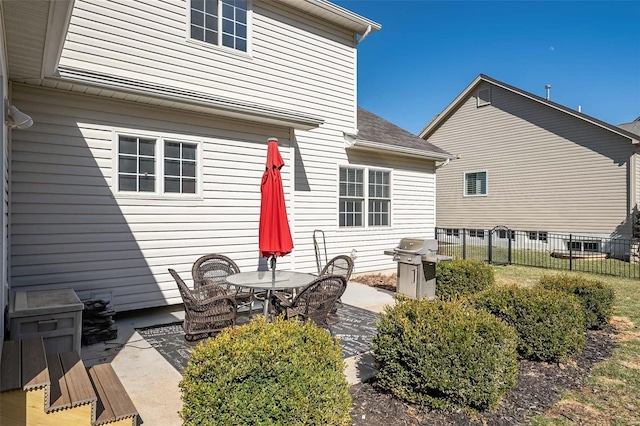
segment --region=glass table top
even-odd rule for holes
[[[265,271],[255,271],[245,272],[229,275],[226,279],[229,283],[238,286],[257,289],[280,290],[302,287],[310,283],[316,276],[312,274],[292,271],[280,270],[276,270],[275,274],[270,270]]]

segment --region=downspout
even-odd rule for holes
[[[444,163],[440,164],[441,165],[436,165],[435,168],[438,169],[445,166],[449,163],[451,159],[449,158],[447,158]]]
[[[358,44],[362,42],[370,33],[372,29],[371,26],[372,25],[368,25],[366,30],[362,35],[356,42],[356,44]]]

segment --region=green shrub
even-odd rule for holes
[[[524,288],[513,286],[491,288],[475,296],[475,304],[477,308],[484,309],[502,319],[514,327],[519,337],[518,351],[523,358],[544,361],[562,361],[569,358],[581,350],[585,345],[583,323],[584,319],[579,300],[574,296],[561,292],[537,288]]]
[[[476,260],[453,260],[438,263],[436,269],[436,295],[442,299],[450,299],[477,293],[495,284],[494,270],[491,266]]]
[[[429,408],[449,409],[466,407],[481,409],[493,407],[515,384],[517,376],[517,337],[513,329],[504,322],[485,312],[476,310],[460,301],[421,300],[401,300],[383,312],[378,323],[378,331],[373,340],[373,351],[378,369],[377,384],[402,399]]]
[[[544,288],[552,290],[557,290],[577,296],[581,303],[584,316],[586,329],[602,329],[608,324],[613,314],[613,305],[615,296],[613,287],[601,281],[588,279],[580,276],[573,276],[566,274],[558,274],[556,275],[543,275],[538,285]]]
[[[350,423],[351,396],[345,376],[340,347],[330,334],[309,322],[303,324],[297,321],[286,321],[281,318],[267,324],[262,316],[238,328],[227,328],[214,338],[200,344],[193,350],[180,385],[183,408],[180,414],[186,425],[345,425]]]

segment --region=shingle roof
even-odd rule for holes
[[[361,140],[379,143],[380,144],[389,145],[390,149],[394,147],[405,148],[424,152],[426,154],[433,153],[439,156],[452,156],[447,152],[440,148],[399,127],[388,121],[358,106],[358,132],[356,140]]]
[[[618,127],[623,129],[636,135],[640,136],[640,120],[635,120],[635,121],[628,123],[619,124]]]

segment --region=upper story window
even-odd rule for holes
[[[390,226],[391,195],[390,190],[390,171],[358,169],[360,168],[341,167],[339,171],[339,227],[365,227],[364,218],[367,217],[367,226]]]
[[[464,196],[487,196],[487,171],[478,171],[476,172],[464,172]]]
[[[248,46],[248,22],[249,6],[247,0],[190,0],[190,38],[214,45],[227,47],[238,51],[247,52]]]
[[[200,191],[199,174],[199,147],[197,143],[179,141],[157,137],[153,137],[126,135],[118,135],[117,188],[117,193],[133,193],[150,195],[171,194],[196,195]]]

